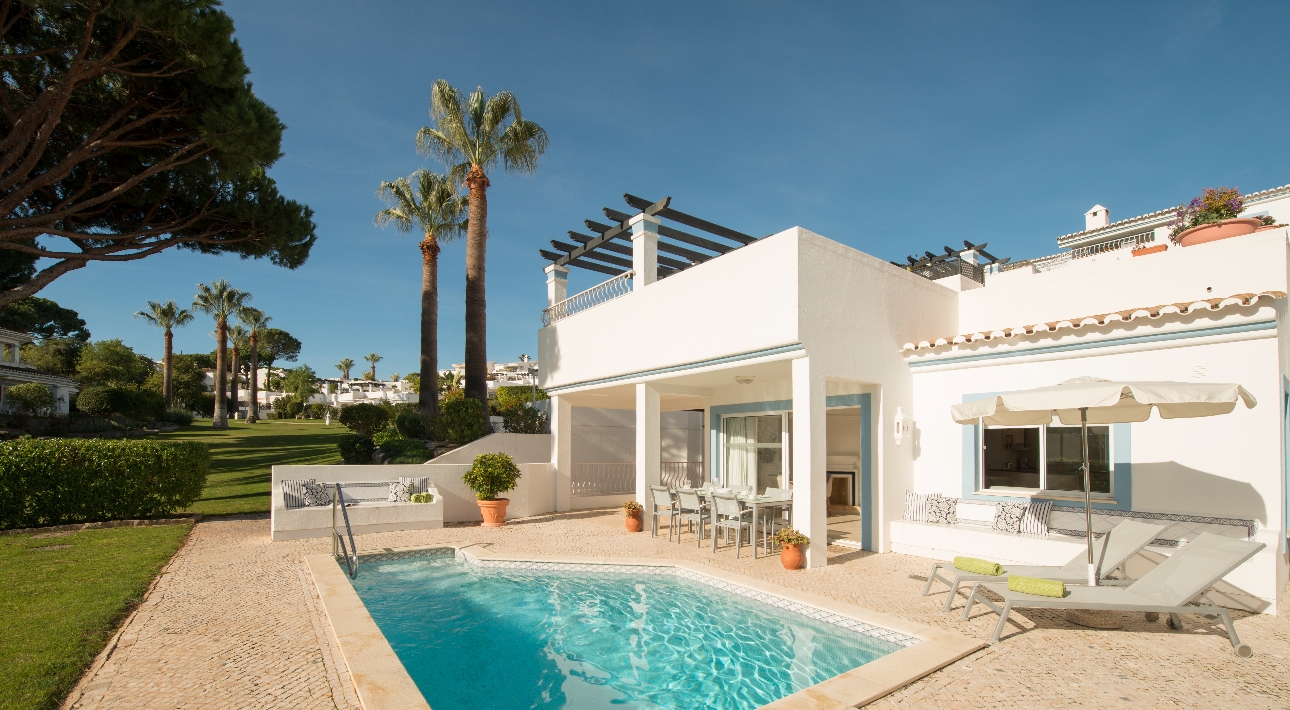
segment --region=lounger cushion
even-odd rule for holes
[[[927,522],[939,524],[958,524],[958,519],[956,513],[958,498],[935,497],[927,499]]]
[[[1028,504],[1023,502],[1006,502],[997,504],[992,528],[999,531],[1016,533],[1020,532],[1022,520]]]
[[[301,488],[303,492],[304,503],[306,507],[328,506],[331,505],[331,495],[326,484],[318,482],[314,480],[302,481]]]

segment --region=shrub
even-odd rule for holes
[[[164,398],[160,394],[151,391],[125,387],[91,386],[81,390],[76,399],[77,409],[88,414],[97,415],[119,414],[139,421],[154,421],[164,418],[165,412]]]
[[[0,527],[15,528],[159,516],[187,507],[200,496],[206,481],[210,460],[209,449],[205,443],[86,439],[22,439],[0,443]]]
[[[448,441],[460,445],[465,444],[492,433],[491,428],[485,421],[481,403],[475,399],[460,398],[442,404],[440,417],[436,421],[433,427],[434,438]]]
[[[370,437],[385,427],[390,419],[390,413],[377,405],[365,403],[360,403],[342,409],[339,416],[339,421],[357,434]]]
[[[339,409],[331,405],[323,403],[312,403],[304,406],[302,412],[305,419],[325,419],[329,412],[334,419],[338,415]]]
[[[294,419],[302,414],[303,410],[303,404],[296,398],[289,396],[284,396],[273,401],[273,407],[276,419]]]
[[[351,434],[343,437],[337,444],[344,464],[370,464],[376,448],[371,437],[355,434]]]
[[[164,416],[164,421],[184,426],[192,425],[193,417],[191,413],[181,410],[173,409],[167,411]]]
[[[47,386],[36,382],[29,382],[9,387],[4,393],[4,399],[12,409],[34,415],[42,414],[52,409],[56,403],[54,396]]]
[[[386,427],[378,432],[372,437],[375,444],[379,447],[383,447],[388,443],[404,440],[404,438],[394,427]]]
[[[394,421],[396,430],[407,439],[422,439],[426,438],[426,427],[425,422],[421,415],[417,413],[409,413],[405,412],[397,415]]]
[[[476,493],[478,500],[495,500],[498,494],[507,492],[514,489],[521,475],[520,470],[509,455],[502,453],[485,453],[477,456],[471,467],[463,476],[463,481]]]
[[[503,412],[503,426],[505,431],[511,433],[540,434],[548,432],[548,416],[545,412],[526,406],[520,406]]]
[[[391,463],[408,464],[416,464],[423,463],[430,459],[430,454],[423,441],[415,439],[396,439],[380,445],[380,450]]]
[[[541,389],[528,386],[503,386],[498,388],[496,394],[498,412],[502,413],[525,405],[535,398],[537,401],[549,399],[548,395]]]

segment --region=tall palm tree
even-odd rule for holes
[[[394,224],[400,231],[409,232],[415,228],[425,235],[419,245],[423,258],[421,307],[420,373],[424,381],[431,381],[437,374],[437,262],[441,243],[456,239],[465,228],[467,199],[447,177],[422,169],[408,177],[381,183],[377,193],[389,206],[377,214],[375,220],[378,225]],[[419,396],[418,409],[424,416],[438,416],[438,399],[436,391]]]
[[[172,405],[173,328],[181,327],[191,322],[195,318],[189,310],[179,308],[172,299],[163,304],[153,301],[148,301],[148,310],[135,312],[135,318],[142,318],[151,325],[164,329],[163,382],[163,394],[166,408],[170,409]]]
[[[363,357],[364,360],[370,363],[371,367],[371,378],[374,382],[376,379],[376,364],[384,358],[375,353],[371,353]]]
[[[343,377],[346,381],[350,379],[350,372],[355,363],[350,358],[344,358],[334,366],[343,373]]]
[[[192,308],[209,315],[216,321],[216,336],[217,340],[215,378],[215,402],[212,429],[227,429],[226,373],[227,353],[228,318],[247,305],[251,298],[249,293],[231,287],[226,280],[221,279],[208,284],[198,284]]]
[[[267,329],[272,319],[264,314],[261,310],[249,307],[244,307],[237,312],[237,317],[249,331],[250,367],[249,385],[250,391],[249,414],[246,423],[256,423],[258,419],[258,370],[259,334]]]
[[[523,118],[517,98],[506,90],[489,97],[479,88],[467,97],[441,78],[432,85],[430,115],[435,127],[423,127],[417,134],[418,150],[450,165],[449,176],[456,181],[464,182],[469,190],[469,211],[466,252],[466,297],[465,396],[481,400],[485,414],[488,410],[485,294],[487,219],[487,189],[490,183],[486,173],[500,163],[508,173],[531,174],[536,172],[538,159],[549,145],[547,134],[538,124]]]
[[[233,419],[240,410],[239,401],[239,390],[242,360],[240,356],[241,352],[247,349],[250,332],[241,325],[234,324],[228,327],[228,335],[231,346],[231,358],[230,369],[231,375],[230,396]]]

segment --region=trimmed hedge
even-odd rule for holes
[[[342,437],[338,444],[343,463],[352,465],[359,464],[370,464],[376,449],[375,445],[371,437],[355,434],[349,434]]]
[[[157,393],[145,390],[131,389],[122,387],[92,386],[79,391],[76,401],[76,406],[80,411],[93,415],[103,416],[116,413],[141,421],[155,421],[164,419],[166,410],[163,396]]]
[[[26,440],[0,442],[0,528],[17,528],[161,516],[187,507],[201,495],[209,471],[210,453],[206,443],[83,439]]]
[[[379,406],[368,403],[360,403],[348,407],[342,408],[338,418],[341,424],[349,428],[357,434],[363,436],[371,437],[384,428],[391,418],[391,413]]]

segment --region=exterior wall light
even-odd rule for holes
[[[897,406],[893,424],[893,437],[895,445],[900,446],[906,434],[906,421],[901,408]]]

